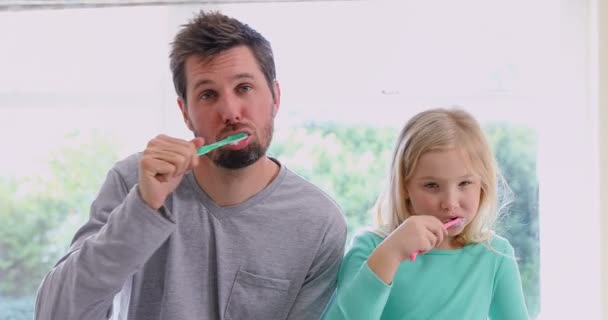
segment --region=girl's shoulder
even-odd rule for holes
[[[505,257],[514,257],[514,249],[509,240],[497,234],[493,234],[490,238],[485,241],[479,243],[475,243],[472,247],[489,249],[491,253],[495,253]],[[482,250],[486,252],[488,250]]]
[[[380,244],[384,240],[385,236],[380,232],[372,228],[367,227],[357,230],[353,236],[351,244],[351,247],[369,247],[374,248]]]
[[[505,252],[513,252],[513,247],[509,241],[509,240],[499,235],[495,234],[494,233],[489,241],[491,246],[496,249]]]

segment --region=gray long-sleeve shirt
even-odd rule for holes
[[[219,207],[202,190],[191,173],[187,174],[176,190],[166,199],[163,215],[145,205],[139,196],[136,188],[139,153],[117,163],[111,170],[91,208],[90,219],[76,234],[68,253],[45,278],[39,290],[36,305],[36,320],[108,319],[150,320],[163,319],[318,319],[334,290],[337,271],[342,258],[346,233],[344,216],[336,203],[316,187],[282,166],[276,178],[262,191],[243,203],[235,206]]]

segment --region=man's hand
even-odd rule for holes
[[[159,135],[148,142],[147,146],[140,161],[138,184],[140,195],[146,204],[154,209],[159,209],[163,204],[167,196],[174,191],[177,186],[181,181],[185,173],[198,165],[199,159],[196,150],[204,144],[204,139],[200,138],[196,138],[190,141],[175,138],[164,135]]]

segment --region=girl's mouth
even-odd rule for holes
[[[453,218],[447,222],[444,223],[444,227],[447,229],[448,229],[455,226],[460,226],[464,224],[465,220],[464,218],[459,217],[455,217]]]

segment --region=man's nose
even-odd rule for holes
[[[220,100],[219,107],[219,112],[223,123],[227,124],[236,123],[240,122],[242,117],[241,112],[241,102],[237,97],[232,94],[224,94]]]

